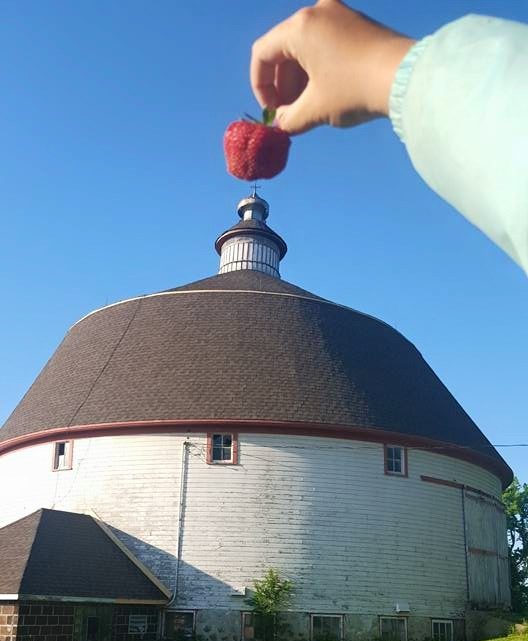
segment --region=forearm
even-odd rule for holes
[[[528,272],[528,26],[503,20],[478,16],[469,16],[443,27],[440,31],[414,46],[400,65],[393,84],[390,102],[390,115],[396,131],[405,144],[413,164],[428,185],[486,234]]]

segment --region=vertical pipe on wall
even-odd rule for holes
[[[189,441],[186,439],[183,444],[182,449],[179,496],[179,509],[177,535],[177,546],[176,565],[174,582],[173,595],[166,608],[170,608],[174,604],[177,599],[178,594],[180,565],[183,541],[183,530],[185,507],[185,500],[187,480],[188,456],[188,451]]]
[[[466,601],[469,602],[470,598],[470,591],[469,568],[468,556],[469,550],[468,551],[467,523],[466,517],[465,494],[465,488],[461,486],[462,517],[463,523],[464,551],[465,562],[466,584]]]

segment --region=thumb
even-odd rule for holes
[[[305,89],[295,101],[291,104],[278,107],[276,111],[276,119],[279,127],[285,131],[293,135],[303,133],[321,124],[323,120],[318,113],[317,104],[312,84],[309,82]]]

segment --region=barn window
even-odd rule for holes
[[[137,614],[130,614],[129,617],[128,634],[132,635],[133,634],[143,635],[147,633],[148,627],[148,622],[147,615]]]
[[[73,441],[62,441],[54,443],[53,454],[53,471],[68,470],[72,469],[72,459]]]
[[[384,445],[385,473],[391,475],[407,476],[407,453],[406,448],[398,446],[388,445]]]
[[[403,617],[380,617],[380,636],[383,641],[407,641],[407,620]]]
[[[450,620],[432,620],[432,635],[433,641],[453,641],[453,622]]]
[[[343,637],[343,619],[342,615],[333,615],[311,614],[311,637],[312,641],[340,641]]]
[[[165,620],[165,637],[171,639],[179,639],[183,641],[191,640],[194,636],[195,628],[195,611],[174,611],[172,612],[167,612]]]
[[[213,433],[207,435],[207,463],[212,464],[238,464],[238,439],[237,434],[231,433]]]
[[[253,641],[255,638],[255,616],[253,612],[242,612],[242,641]]]

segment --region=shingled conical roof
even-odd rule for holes
[[[136,422],[179,421],[208,421],[221,420],[275,422],[309,426],[332,426],[352,430],[363,430],[367,441],[377,431],[440,442],[474,453],[508,483],[512,472],[409,341],[385,323],[357,311],[330,302],[283,281],[257,271],[241,270],[216,276],[165,292],[125,301],[97,310],[74,325],[0,432],[0,441],[6,441],[63,427]]]

